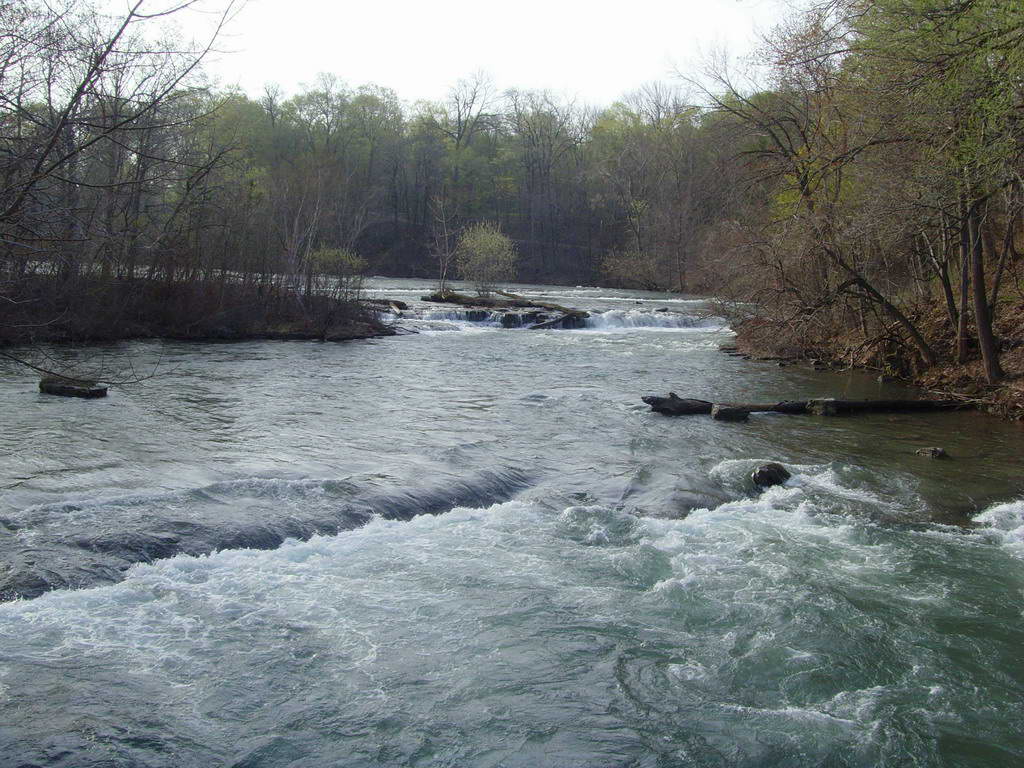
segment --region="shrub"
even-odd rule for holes
[[[518,256],[514,243],[500,231],[499,227],[492,223],[478,223],[467,228],[459,240],[455,255],[456,263],[460,276],[473,284],[479,296],[487,296],[496,288],[498,283],[515,279]]]

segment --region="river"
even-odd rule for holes
[[[746,425],[654,415],[639,396],[666,393],[716,400],[768,401],[816,396],[881,397],[907,394],[868,375],[737,359],[717,350],[732,334],[701,299],[598,288],[519,286],[518,291],[595,312],[583,330],[506,330],[418,304],[395,323],[418,333],[351,343],[260,342],[204,345],[150,341],[50,353],[157,375],[95,402],[40,395],[29,371],[0,366],[0,586],[9,602],[0,603],[0,766],[460,766],[1009,766],[1024,763],[1024,483],[1021,427],[977,414],[957,413],[832,418],[754,414]],[[369,295],[413,301],[431,287],[424,280],[371,280]],[[783,461],[794,477],[759,494],[747,476],[765,460]],[[942,445],[952,458],[932,461],[913,451]]]

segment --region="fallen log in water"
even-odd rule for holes
[[[806,401],[806,412],[818,415],[844,415],[862,413],[882,413],[925,412],[964,409],[964,402],[953,400],[887,399],[883,400],[846,400],[825,398],[823,399],[813,399]]]
[[[668,397],[646,396],[642,398],[643,402],[651,406],[652,410],[667,415],[680,415],[711,414],[716,404],[712,402],[698,399],[688,399],[680,398],[674,392],[670,392]],[[778,403],[768,404],[720,403],[721,406],[745,411],[749,413],[756,412],[773,412],[794,414],[807,412],[807,401],[783,401]]]
[[[668,397],[650,396],[645,396],[641,399],[650,406],[652,410],[667,415],[677,415],[710,414],[714,404],[709,401],[694,399],[681,399],[674,392],[670,392]]]
[[[846,400],[831,398],[821,398],[799,401],[785,401],[769,404],[735,403],[714,403],[706,400],[680,398],[671,391],[667,397],[645,396],[641,399],[654,411],[667,415],[711,414],[716,407],[720,410],[728,409],[728,413],[745,412],[770,412],[790,414],[841,415],[864,413],[891,413],[953,410],[971,408],[972,404],[957,400],[888,399],[884,400]]]

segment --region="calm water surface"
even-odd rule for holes
[[[588,328],[576,331],[504,330],[419,304],[394,322],[419,333],[370,342],[199,344],[144,342],[51,354],[158,372],[155,378],[95,402],[40,396],[33,376],[9,366],[0,371],[0,618],[0,766],[1010,766],[1024,763],[1024,482],[1021,428],[974,414],[882,415],[843,420],[761,414],[741,425],[655,415],[638,398],[649,393],[750,401],[822,396],[873,397],[906,395],[863,374],[825,373],[727,357],[716,350],[731,334],[700,300],[606,289],[523,286],[518,290],[596,312]],[[781,460],[794,475],[786,485],[758,494],[746,478],[764,460]],[[376,280],[370,295],[413,301],[431,287],[424,281]],[[917,457],[915,448],[945,446],[948,462]]]

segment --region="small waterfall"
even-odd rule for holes
[[[530,310],[522,311],[475,309],[464,309],[462,310],[429,310],[421,313],[415,319],[430,322],[440,322],[466,326],[500,328],[527,328],[533,325],[552,319],[556,314]]]
[[[502,325],[501,319],[503,313],[481,309],[469,309],[465,310],[432,310],[424,312],[420,319],[431,321],[440,321],[456,323],[471,323],[487,325],[498,327]]]
[[[585,321],[585,328],[599,330],[641,328],[656,329],[712,329],[724,326],[725,322],[722,318],[691,315],[669,312],[655,312],[639,310],[609,310],[604,312],[593,313]]]
[[[552,328],[595,330],[639,329],[717,329],[726,326],[723,318],[668,312],[630,309],[593,312],[586,318],[566,317],[565,324],[554,324]],[[560,313],[541,311],[517,311],[478,309],[430,309],[417,314],[407,319],[433,323],[439,323],[466,328],[504,328],[509,329],[528,328],[560,318]]]

